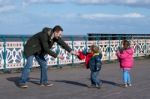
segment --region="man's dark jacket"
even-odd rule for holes
[[[48,32],[48,31],[52,31],[51,30],[50,28],[46,28],[44,29],[43,30],[43,31],[36,34],[31,37],[27,42],[24,47],[24,53],[26,58],[27,58],[32,55],[39,54],[44,55],[48,54],[54,57],[55,59],[57,56],[57,54],[51,50],[50,50],[52,47],[55,41],[57,43],[63,48],[69,52],[71,52],[72,49],[60,38],[58,39],[55,38],[51,39],[52,33],[49,37]]]

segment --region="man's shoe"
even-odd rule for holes
[[[20,83],[17,85],[21,88],[29,88],[27,87],[29,86],[24,83]]]
[[[101,83],[100,85],[96,85],[97,90],[98,89],[101,89],[102,85]]]
[[[97,89],[101,89],[101,86],[96,86]]]
[[[40,86],[44,86],[49,87],[53,86],[55,84],[49,83],[43,83],[45,84],[40,84]]]
[[[91,88],[96,88],[96,86],[94,85],[89,85],[86,87]]]

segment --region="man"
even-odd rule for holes
[[[57,55],[58,53],[53,52],[53,51],[49,49],[51,49],[54,43],[54,42],[58,43],[61,47],[68,51],[69,53],[74,54],[74,51],[61,39],[61,35],[63,31],[63,29],[59,26],[58,25],[53,28],[53,29],[45,27],[42,31],[34,35],[29,39],[24,47],[24,52],[25,56],[27,59],[26,65],[24,66],[21,77],[19,81],[19,87],[23,88],[27,88],[29,86],[26,83],[28,80],[29,75],[31,67],[32,67],[33,63],[33,59],[35,56],[35,58],[38,62],[40,66],[41,72],[40,85],[43,86],[52,86],[53,84],[48,83],[47,71],[47,67],[48,68],[46,59],[43,57],[47,54],[51,55],[52,57],[57,58],[63,59],[64,57],[61,55]]]

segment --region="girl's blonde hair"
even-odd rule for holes
[[[99,47],[95,45],[93,45],[90,47],[92,52],[95,53],[99,53],[100,51],[99,52]]]

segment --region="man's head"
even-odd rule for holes
[[[52,30],[53,35],[54,33],[54,38],[59,39],[57,38],[61,37],[61,35],[63,31],[62,27],[58,25],[56,25]]]

